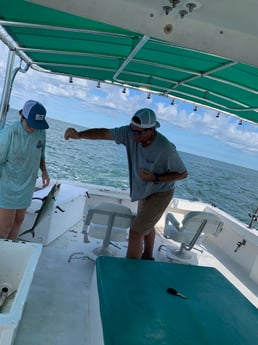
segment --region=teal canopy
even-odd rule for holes
[[[110,25],[20,0],[1,0],[0,13],[0,23],[9,37],[1,36],[2,40],[22,58],[31,68],[40,69],[57,74],[86,78],[102,82],[107,82],[142,89],[169,97],[182,99],[194,104],[198,104],[245,119],[258,124],[258,96],[258,68],[253,66],[238,62],[225,58],[178,46],[173,43]]]

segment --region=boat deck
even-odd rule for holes
[[[90,260],[72,260],[69,264],[68,260],[70,255],[75,252],[81,252],[85,251],[85,245],[82,234],[76,230],[69,230],[48,246],[44,247],[38,264],[30,290],[14,345],[41,345],[45,344],[66,345],[77,344],[75,345],[89,344],[88,335],[89,335],[88,326],[89,322],[88,303],[88,294],[95,263]]]
[[[90,286],[95,266],[96,257],[93,253],[93,249],[102,244],[102,240],[89,238],[90,243],[85,243],[81,223],[66,232],[50,244],[43,247],[42,253],[36,269],[15,341],[13,345],[42,345],[47,343],[58,345],[69,345],[73,343],[77,345],[90,344],[89,333],[89,296]],[[178,262],[185,264],[193,264],[216,267],[225,276],[243,293],[248,300],[258,307],[258,287],[250,281],[248,288],[243,284],[234,272],[234,268],[229,261],[227,268],[210,253],[206,252],[204,247],[192,250],[192,259],[186,262],[170,257],[170,245],[179,246],[170,240],[164,239],[159,230],[155,242],[155,261]],[[117,256],[124,257],[126,252],[127,242],[115,243],[120,249],[113,247],[117,252]],[[169,246],[157,251],[161,244]]]

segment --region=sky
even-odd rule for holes
[[[71,127],[82,126],[86,128],[99,127],[110,128],[128,124],[132,116],[138,109],[147,107],[154,110],[161,125],[159,131],[168,137],[176,146],[179,151],[190,153],[258,170],[258,126],[244,121],[241,126],[236,118],[221,113],[219,118],[216,118],[217,111],[200,107],[194,112],[194,105],[177,100],[171,106],[171,99],[161,96],[153,95],[148,99],[148,93],[131,89],[127,89],[125,94],[122,87],[102,83],[101,88],[97,88],[97,82],[77,78],[73,78],[73,83],[69,83],[69,77],[57,76],[30,70],[25,73],[18,73],[14,81],[10,103],[10,108],[21,109],[24,103],[29,99],[39,100],[46,108],[48,117],[67,122],[72,123]],[[7,47],[0,40],[0,89],[2,94],[8,51]],[[14,66],[20,65],[18,58]]]

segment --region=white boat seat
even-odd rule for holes
[[[210,233],[215,234],[219,233],[222,229],[223,223],[218,216],[212,213],[201,211],[190,211],[184,218],[181,225],[171,212],[167,214],[165,223],[164,232],[165,237],[181,243],[180,249],[172,250],[172,254],[184,259],[191,259],[191,254],[189,253],[196,243],[200,243],[205,233]]]
[[[125,241],[128,235],[128,231],[132,220],[133,215],[130,208],[126,206],[114,203],[103,202],[89,208],[87,216],[85,222],[87,232],[89,236],[99,239],[103,239],[102,247],[95,248],[94,252],[97,256],[102,255],[114,256],[116,252],[109,248],[110,241],[121,242]]]

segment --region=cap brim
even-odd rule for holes
[[[25,118],[27,123],[30,128],[37,129],[48,129],[49,127],[48,123],[44,120],[39,122],[40,121],[27,121],[29,120]]]
[[[141,124],[137,123],[132,120],[131,119],[131,124],[137,127],[144,129],[152,128],[156,128],[160,127],[160,124],[157,120],[155,125],[144,124]]]

